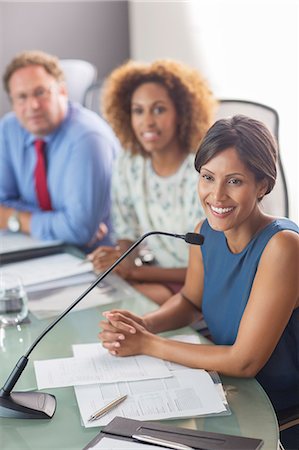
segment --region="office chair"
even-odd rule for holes
[[[219,107],[216,114],[216,120],[232,116],[238,114],[243,114],[263,122],[270,130],[278,141],[279,118],[277,112],[273,109],[265,105],[259,103],[242,100],[224,99],[219,101]],[[275,186],[271,193],[265,196],[261,203],[261,205],[266,213],[277,216],[289,217],[289,208],[287,186],[282,163],[279,155],[278,154],[277,171],[277,178]]]
[[[299,425],[299,405],[283,410],[279,411],[277,414],[277,418],[279,426],[279,431],[282,432],[296,426],[297,428]],[[285,447],[279,441],[279,450],[285,450]],[[288,447],[286,448],[289,448],[290,443],[287,443]],[[294,436],[292,440],[296,440],[296,436],[294,439]],[[286,436],[284,436],[284,439],[286,439]],[[291,448],[293,448],[293,445],[292,446]],[[292,432],[291,429],[290,432]],[[296,443],[299,444],[299,442]]]
[[[277,415],[279,426],[280,431],[282,431],[292,427],[296,425],[299,425],[299,405],[280,411]]]
[[[97,69],[94,65],[87,61],[78,59],[61,59],[60,62],[61,67],[65,75],[68,92],[70,100],[83,104],[85,94],[90,85],[91,85],[96,81],[97,75]]]
[[[83,105],[87,108],[95,112],[101,116],[100,100],[101,94],[101,90],[103,82],[103,80],[98,80],[100,81],[97,81],[91,85],[89,87],[86,91],[84,96]]]

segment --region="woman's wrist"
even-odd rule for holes
[[[154,333],[154,326],[153,321],[150,315],[145,315],[147,316],[142,317],[145,329],[151,333]]]
[[[131,281],[143,281],[142,272],[142,267],[139,267],[137,266],[133,263],[130,268],[130,273],[129,271],[128,279]]]
[[[155,342],[158,337],[154,334],[153,334],[149,331],[145,331],[142,335],[140,343],[140,353],[143,354],[150,356],[156,356],[156,346]]]

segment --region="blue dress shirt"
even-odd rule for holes
[[[31,224],[31,235],[42,240],[59,240],[81,246],[87,245],[93,238],[100,222],[104,222],[111,230],[110,213],[110,189],[113,160],[119,148],[118,141],[107,123],[96,114],[84,108],[78,104],[69,103],[67,115],[59,127],[51,134],[44,138],[47,144],[46,148],[47,168],[47,180],[53,211],[43,211],[39,207],[34,187],[34,170],[36,163],[36,155],[33,141],[37,138],[21,126],[14,113],[8,113],[0,122],[0,204],[23,211],[28,211],[32,213]],[[109,235],[100,244],[106,244],[110,242]]]

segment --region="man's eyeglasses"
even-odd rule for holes
[[[11,96],[11,100],[14,105],[22,106],[26,104],[29,98],[31,98],[31,97],[40,102],[47,100],[50,96],[53,90],[54,86],[55,85],[52,85],[48,87],[39,87],[34,90],[31,94],[23,93],[13,96]]]

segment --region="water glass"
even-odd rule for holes
[[[19,276],[16,274],[4,272],[0,270],[0,327],[11,325],[17,325],[21,322],[27,317],[28,311],[28,301],[25,289]]]

